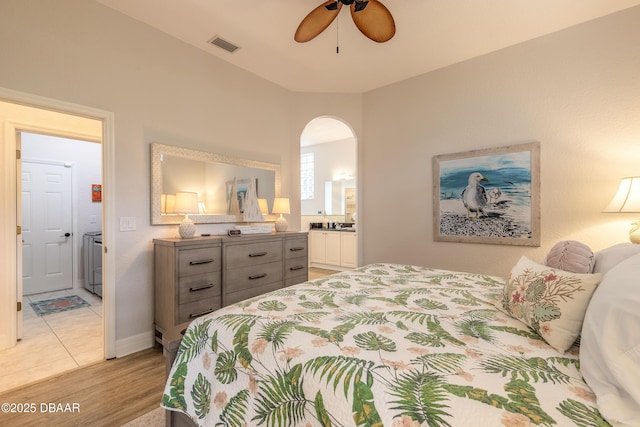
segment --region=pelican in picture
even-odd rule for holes
[[[476,212],[475,220],[479,218],[481,213],[486,216],[484,208],[487,204],[487,198],[485,188],[479,183],[489,181],[480,172],[474,172],[469,175],[467,187],[462,191],[461,196],[462,201],[467,211],[467,217],[471,218],[470,212]]]

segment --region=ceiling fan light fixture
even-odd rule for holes
[[[294,40],[300,43],[308,42],[317,36],[323,31],[334,21],[343,5],[349,6],[353,20],[360,32],[370,39],[376,42],[381,43],[388,41],[395,35],[395,23],[393,17],[387,8],[378,0],[328,0],[323,3],[311,11],[301,22],[298,27],[294,36]]]
[[[368,0],[359,0],[361,1],[356,0],[355,8],[355,12],[359,12],[365,9],[369,2]]]

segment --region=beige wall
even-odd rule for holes
[[[290,228],[299,228],[299,136],[308,122],[318,116],[336,116],[349,124],[357,137],[359,198],[359,240],[364,262],[395,261],[504,274],[522,253],[538,258],[559,238],[578,238],[597,248],[626,239],[628,218],[612,225],[610,216],[599,213],[623,175],[639,174],[632,160],[638,158],[640,127],[640,59],[635,41],[640,40],[640,8],[604,19],[361,95],[292,93],[90,0],[1,0],[0,9],[0,86],[113,112],[115,127],[115,218],[108,219],[115,226],[120,216],[136,217],[136,232],[115,232],[116,339],[131,349],[152,344],[152,238],[176,235],[175,227],[149,225],[149,142],[158,142],[282,164],[282,194],[291,198]],[[433,155],[516,143],[534,139],[542,142],[542,248],[434,243],[431,230],[431,159]],[[220,226],[198,226],[198,232],[215,232]]]
[[[360,95],[313,95],[295,94],[92,1],[82,0],[3,0],[0,6],[0,87],[113,112],[115,125],[115,169],[115,218],[106,218],[115,228],[115,260],[117,353],[122,356],[122,349],[144,348],[153,344],[152,238],[176,235],[176,226],[150,226],[149,202],[150,184],[149,143],[157,142],[282,164],[282,195],[292,198],[291,230],[299,227],[299,135],[308,121],[320,115],[332,115],[344,118],[357,130],[361,129]],[[117,232],[118,217],[135,217],[137,229],[133,232]],[[221,225],[198,225],[198,233],[219,232]]]
[[[615,192],[621,176],[640,175],[640,48],[640,7],[632,9],[367,93],[363,103],[364,130],[361,168],[365,171],[362,186],[364,202],[361,228],[366,243],[362,248],[364,262],[389,261],[406,262],[449,269],[505,275],[522,254],[541,261],[554,242],[565,239],[581,240],[596,249],[627,240],[633,214],[621,215],[600,213]],[[533,141],[541,142],[541,248],[434,242],[432,227],[432,157],[436,155]]]

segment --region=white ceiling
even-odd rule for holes
[[[394,16],[397,29],[395,37],[383,44],[371,41],[360,33],[353,23],[348,8],[343,8],[338,17],[324,32],[310,42],[301,44],[294,41],[293,36],[299,23],[312,9],[321,4],[321,0],[95,0],[222,59],[293,91],[314,92],[361,93],[553,32],[639,4],[638,0],[381,0]],[[241,47],[232,54],[207,43],[216,35]],[[337,38],[340,52],[336,53]]]

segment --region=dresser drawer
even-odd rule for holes
[[[285,280],[293,277],[302,276],[308,277],[308,271],[307,258],[293,258],[285,260],[284,265],[284,276]]]
[[[198,300],[206,299],[212,297],[220,297],[221,293],[221,276],[219,271],[214,273],[210,273],[198,275],[183,277],[179,279],[178,300],[178,304],[183,304]]]
[[[226,299],[225,304],[227,305],[237,303],[237,302],[263,294],[267,292],[274,291],[282,288],[282,282],[275,282],[258,286],[254,286],[234,292],[226,294]]]
[[[285,240],[284,247],[284,255],[285,259],[301,257],[307,257],[308,253],[308,243],[306,238],[304,239],[291,239]]]
[[[179,276],[181,277],[220,271],[221,269],[221,247],[215,247],[212,248],[184,249],[179,251],[178,260],[179,264]]]
[[[227,270],[239,268],[259,264],[263,264],[282,260],[282,241],[275,241],[273,242],[262,242],[239,245],[231,245],[225,248],[225,265]]]
[[[195,301],[185,304],[178,305],[176,313],[176,324],[180,324],[191,321],[196,318],[214,311],[221,308],[221,299],[219,296]]]
[[[268,283],[277,282],[278,287],[282,287],[283,272],[282,271],[282,262],[275,262],[273,263],[254,265],[237,269],[225,271],[225,281],[226,287],[225,292],[230,293],[263,285]]]

